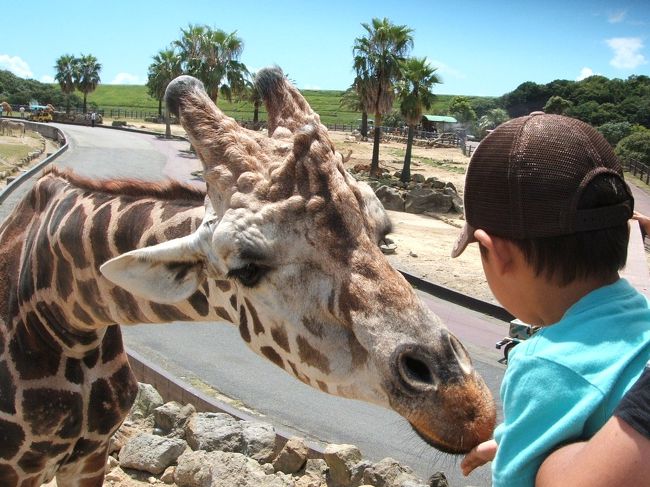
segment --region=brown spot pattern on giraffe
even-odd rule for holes
[[[290,347],[287,333],[285,329],[280,325],[276,325],[271,328],[271,335],[275,343],[282,348],[285,352],[290,353]]]
[[[253,330],[256,336],[260,334],[264,332],[264,328],[259,318],[256,310],[249,300],[246,298],[244,298],[245,302],[250,313],[253,321]]]
[[[270,346],[262,346],[259,351],[269,360],[278,366],[284,369],[284,364],[283,360],[279,354]]]
[[[5,360],[0,360],[0,411],[10,414],[16,414],[15,401],[16,387]]]
[[[329,360],[325,355],[309,344],[309,343],[303,336],[298,336],[297,340],[299,357],[303,363],[316,368],[325,374],[331,373]]]
[[[248,323],[245,306],[240,306],[239,321],[239,330],[241,336],[245,342],[250,343],[251,339],[250,331],[248,327]]]
[[[68,391],[49,388],[36,388],[24,390],[22,405],[24,418],[34,434],[52,437],[65,438],[72,438],[80,434],[81,429],[83,401],[79,394]]]

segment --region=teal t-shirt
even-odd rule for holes
[[[508,365],[500,391],[505,418],[495,431],[498,451],[492,466],[494,487],[534,486],[536,473],[544,459],[555,449],[564,444],[590,438],[609,418],[623,395],[639,377],[650,357],[650,311],[647,299],[639,293],[624,279],[591,292],[568,309],[560,321],[537,332],[533,337],[518,345],[510,352]]]

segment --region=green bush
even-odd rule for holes
[[[622,122],[612,122],[606,123],[597,128],[598,130],[612,146],[616,146],[619,141],[628,136],[633,132],[632,126],[629,122],[626,121]]]
[[[645,130],[641,131],[635,132],[621,140],[618,143],[615,150],[616,154],[624,165],[628,164],[632,161],[634,161],[650,165],[650,130]]]

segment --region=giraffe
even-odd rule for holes
[[[183,75],[168,86],[165,100],[183,125],[204,166],[205,193],[174,183],[159,185],[130,181],[93,181],[53,169],[45,173],[0,228],[0,321],[0,485],[36,486],[56,476],[58,486],[99,486],[102,482],[109,438],[126,416],[137,387],[122,344],[119,326],[176,321],[226,321],[234,324],[248,347],[305,383],[324,392],[384,405],[403,415],[421,437],[440,450],[458,454],[491,437],[495,421],[494,401],[462,345],[419,300],[413,290],[382,254],[379,245],[390,231],[390,221],[371,189],[348,175],[318,116],[277,67],[260,71],[255,82],[268,110],[268,135],[244,129],[217,109],[198,80]]]

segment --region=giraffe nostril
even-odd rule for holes
[[[418,382],[433,385],[433,377],[431,372],[427,365],[421,360],[415,357],[405,355],[402,359],[402,368],[405,374],[411,382]]]
[[[424,392],[438,389],[437,388],[439,380],[432,367],[426,353],[422,353],[422,351],[417,345],[409,345],[403,347],[395,353],[395,370],[398,382],[404,388],[413,392]]]

